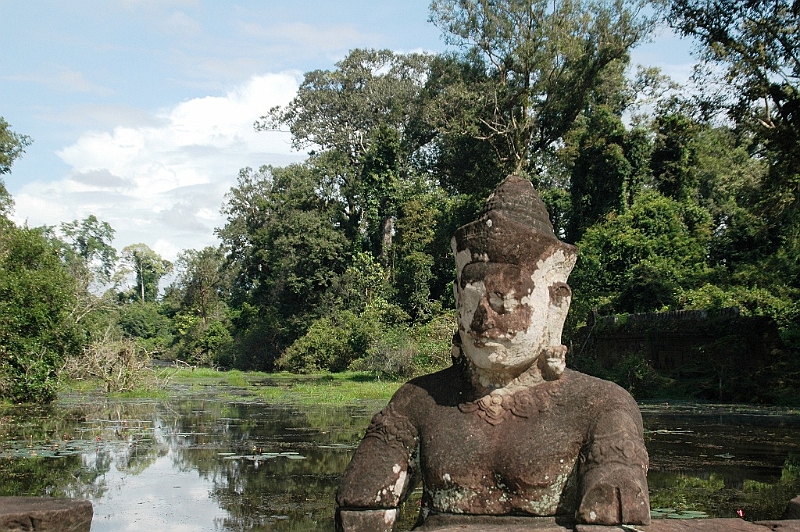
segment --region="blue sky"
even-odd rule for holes
[[[428,22],[428,0],[291,0],[246,0],[234,2],[195,0],[0,0],[0,113],[16,132],[29,135],[34,141],[4,180],[15,201],[14,219],[19,223],[56,225],[92,214],[113,225],[117,249],[141,241],[172,261],[180,250],[218,244],[212,230],[225,222],[219,210],[241,167],[265,164],[284,165],[304,158],[292,151],[286,134],[254,132],[251,123],[271,107],[289,103],[306,71],[331,68],[353,48],[386,48],[399,52],[446,50],[438,29]],[[662,32],[655,41],[634,51],[633,62],[661,68],[680,82],[686,79],[690,70],[689,44]]]

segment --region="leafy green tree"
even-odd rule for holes
[[[163,312],[162,306],[154,300],[123,305],[119,309],[118,324],[124,335],[135,341],[137,345],[145,350],[148,356],[163,355],[172,341],[171,328],[172,322]]]
[[[117,252],[111,243],[114,238],[115,230],[106,222],[99,221],[95,215],[89,215],[86,219],[61,223],[61,232],[69,243],[72,251],[81,259],[83,263],[99,277],[98,282],[107,282],[111,279],[117,260]]]
[[[431,156],[425,159],[425,170],[431,174],[445,190],[452,194],[463,194],[474,198],[479,204],[498,183],[515,169],[509,157],[500,156],[490,138],[479,129],[481,108],[474,103],[475,97],[470,88],[488,83],[487,67],[478,53],[474,51],[463,56],[450,53],[436,56],[431,62],[430,70],[423,94],[426,120],[437,132],[431,143]]]
[[[572,165],[570,178],[571,214],[567,239],[573,242],[578,241],[587,228],[602,220],[605,215],[613,211],[620,212],[627,206],[628,191],[631,187],[631,178],[633,167],[626,154],[627,133],[621,119],[606,106],[599,106],[585,119],[585,125],[572,133],[574,146],[577,153]]]
[[[167,291],[171,294],[164,299],[174,299],[176,311],[172,319],[176,335],[176,343],[173,348],[179,358],[203,365],[229,365],[228,349],[233,341],[229,328],[230,324],[225,298],[230,292],[231,277],[225,267],[225,256],[223,250],[217,247],[207,247],[201,250],[186,250],[180,254],[176,263],[178,274],[176,281]]]
[[[59,248],[46,238],[40,229],[19,228],[9,225],[0,232],[0,396],[16,402],[48,402],[55,398],[58,381],[58,372],[65,358],[78,355],[87,339],[71,315],[75,302],[76,287],[74,280],[60,259]]]
[[[668,110],[657,115],[654,121],[655,139],[650,164],[656,187],[662,194],[680,201],[694,198],[697,185],[696,164],[697,152],[694,143],[701,126],[684,112]]]
[[[185,250],[178,256],[177,267],[179,274],[177,282],[183,293],[182,308],[190,309],[199,316],[204,327],[215,314],[222,302],[221,297],[228,281],[224,267],[225,258],[222,249],[209,246],[201,250]]]
[[[800,99],[800,63],[797,52],[800,47],[800,34],[797,30],[799,12],[797,3],[790,0],[716,0],[712,2],[697,0],[677,0],[671,3],[668,20],[680,33],[698,40],[704,68],[697,72],[711,109],[725,111],[734,122],[754,134],[761,157],[769,162],[769,168],[758,194],[758,203],[748,210],[755,219],[762,221],[766,229],[762,236],[771,246],[771,256],[784,256],[785,260],[774,266],[780,269],[783,279],[796,287],[800,286],[800,205],[798,186],[800,182]]]
[[[351,247],[341,227],[344,216],[342,203],[319,194],[324,176],[307,165],[292,165],[285,168],[263,167],[259,170],[245,169],[240,172],[238,185],[229,192],[224,210],[228,220],[226,226],[217,230],[228,252],[228,259],[237,272],[234,288],[238,316],[235,321],[240,340],[255,358],[249,363],[268,369],[275,357],[305,331],[314,319],[326,311],[324,299],[329,289],[344,271],[348,262]]]
[[[436,241],[436,231],[442,199],[436,190],[419,193],[408,199],[401,207],[397,225],[396,266],[394,272],[399,304],[412,318],[424,320],[441,311],[441,305],[434,305],[432,299],[432,286],[435,274],[434,267],[435,258],[433,246]]]
[[[358,252],[352,255],[352,261],[340,279],[337,291],[341,294],[342,306],[346,309],[358,313],[362,312],[368,306],[373,305],[381,301],[385,302],[390,300],[392,290],[386,269],[376,260],[370,252]]]
[[[600,81],[605,70],[616,62],[627,63],[630,49],[647,36],[653,26],[654,18],[643,15],[644,1],[574,1],[551,3],[544,0],[434,0],[431,5],[431,20],[444,31],[446,42],[463,48],[466,58],[485,69],[483,80],[449,85],[437,95],[440,106],[438,127],[450,131],[466,131],[469,136],[490,141],[499,160],[508,162],[516,172],[529,173],[534,156],[564,136],[586,105],[591,92]]]
[[[387,264],[397,206],[395,195],[399,182],[414,174],[415,159],[433,135],[422,119],[421,92],[427,76],[429,56],[417,54],[395,54],[387,50],[369,50],[355,49],[333,71],[308,71],[293,101],[284,108],[274,108],[256,124],[257,129],[271,129],[287,127],[292,134],[294,146],[299,149],[311,147],[317,150],[312,157],[312,163],[323,172],[329,184],[345,205],[347,237],[354,242],[365,224],[370,249]]]
[[[706,259],[711,221],[695,208],[681,204],[654,191],[648,191],[639,196],[630,208],[621,214],[612,213],[601,223],[587,229],[578,245],[579,251],[578,263],[569,281],[574,293],[571,320],[578,321],[586,318],[593,307],[604,313],[648,312],[673,309],[677,307],[681,291],[701,286],[709,275]]]
[[[162,258],[145,244],[141,243],[127,246],[121,251],[121,259],[123,264],[127,269],[126,271],[134,274],[135,282],[135,288],[131,295],[132,299],[137,299],[141,302],[155,302],[158,295],[158,287],[160,280],[172,270],[172,263]]]
[[[24,149],[31,144],[32,140],[28,136],[18,134],[11,130],[9,124],[0,116],[0,176],[4,174],[10,173],[14,161],[24,153]],[[5,217],[9,212],[13,204],[13,200],[7,190],[1,177],[0,178],[0,217]]]
[[[84,219],[61,223],[60,231],[63,241],[53,237],[54,242],[61,247],[62,259],[76,282],[76,302],[72,313],[76,322],[82,322],[87,318],[95,323],[86,326],[91,333],[99,337],[112,319],[116,304],[112,280],[117,260],[117,251],[112,245],[115,231],[108,223],[99,221],[93,214]]]

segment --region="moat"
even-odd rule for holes
[[[94,506],[93,532],[143,529],[252,531],[265,530],[331,530],[337,484],[373,413],[380,409],[383,402],[370,400],[342,406],[267,403],[248,396],[246,389],[219,386],[179,389],[168,399],[148,400],[109,399],[101,396],[65,397],[51,407],[0,406],[0,495],[64,496],[90,499]],[[687,403],[642,403],[642,409],[651,468],[648,476],[654,517],[736,517],[740,510],[748,520],[778,518],[787,501],[800,491],[800,412],[783,408]],[[406,504],[404,529],[412,524],[418,493]]]

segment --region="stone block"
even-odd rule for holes
[[[790,519],[794,520],[796,519],[800,519],[800,496],[798,496],[791,500],[790,500],[781,518],[784,519]]]
[[[93,509],[91,502],[86,500],[46,498],[40,497],[0,497],[0,531],[70,532],[90,532]]]
[[[657,519],[652,521],[650,525],[624,525],[606,526],[588,525],[580,524],[575,527],[575,532],[766,532],[770,530],[762,525],[750,522],[737,518],[718,518],[716,519]],[[786,532],[794,531],[792,529],[782,529]]]
[[[755,523],[764,527],[771,531],[784,532],[800,532],[800,519],[785,519],[787,520],[765,521],[759,521]]]
[[[359,510],[349,510],[339,509],[336,514],[335,530],[340,531],[359,530],[379,532],[392,532],[397,515],[397,509]]]

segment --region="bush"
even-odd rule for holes
[[[151,364],[151,358],[147,351],[134,340],[123,336],[116,338],[109,328],[103,338],[93,342],[85,348],[83,356],[70,358],[64,368],[65,375],[74,380],[95,379],[102,383],[105,392],[128,392],[143,388],[147,389],[160,388],[163,384]]]
[[[187,313],[177,313],[173,321],[176,334],[178,339],[172,350],[179,360],[183,360],[191,364],[210,367],[219,366],[230,367],[233,361],[231,351],[234,340],[225,324],[219,320],[210,320],[204,325],[200,317]]]
[[[455,318],[453,312],[440,315],[426,324],[409,327],[403,326],[395,326],[389,329],[371,344],[366,356],[353,362],[349,368],[358,371],[369,371],[387,378],[408,378],[436,371],[450,365],[451,361],[450,355],[453,332],[455,328]]]
[[[325,370],[337,372],[346,370],[352,361],[366,354],[368,347],[381,328],[381,324],[366,313],[359,316],[349,310],[342,310],[316,320],[305,334],[289,346],[275,364],[278,369],[301,373]]]
[[[154,302],[134,302],[123,305],[120,309],[119,324],[121,328],[129,337],[134,338],[152,355],[164,352],[172,340],[170,332],[171,322],[169,318],[161,313],[161,306]]]

